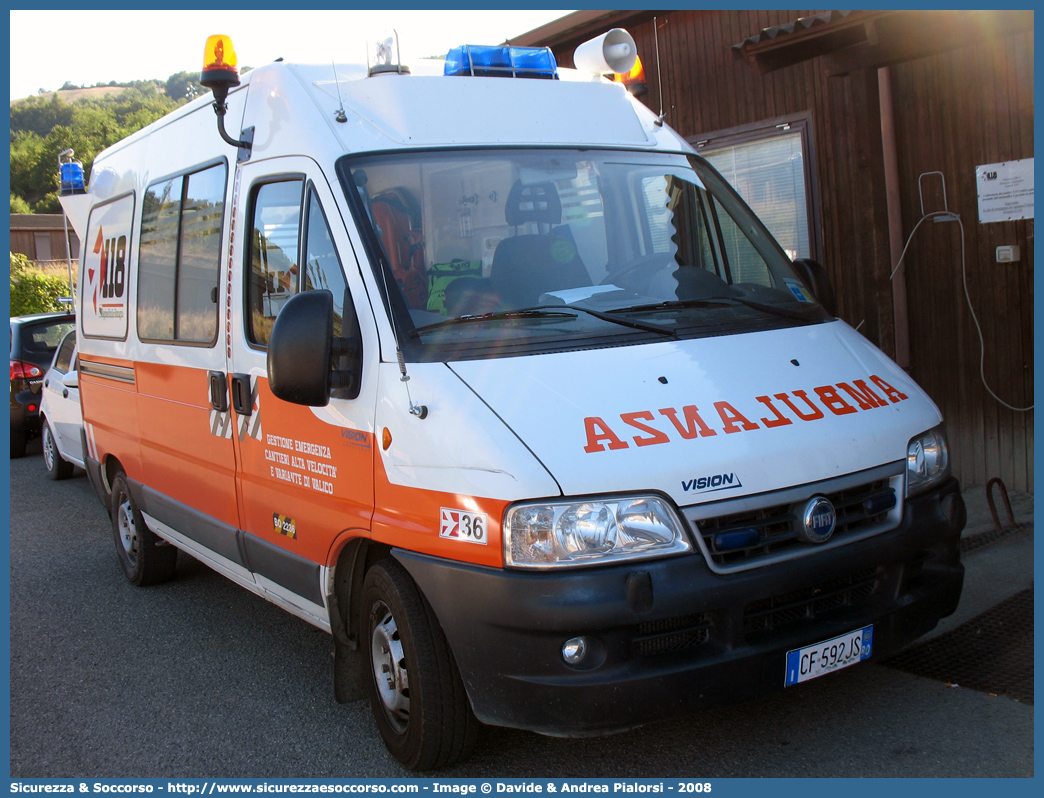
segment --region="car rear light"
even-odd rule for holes
[[[34,364],[11,360],[10,363],[10,380],[23,379],[30,379],[43,377],[44,371]]]

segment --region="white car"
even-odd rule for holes
[[[51,479],[58,480],[73,476],[74,466],[84,468],[81,437],[82,419],[78,382],[78,363],[75,331],[70,331],[62,340],[44,377],[40,410],[42,443],[44,464]]]

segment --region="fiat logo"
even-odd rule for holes
[[[837,516],[834,506],[825,496],[814,496],[805,505],[800,526],[797,531],[798,537],[803,541],[816,544],[823,543],[830,539],[835,529]]]

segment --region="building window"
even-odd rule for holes
[[[47,261],[52,260],[51,240],[51,236],[49,232],[39,233],[34,234],[36,257],[36,261]]]
[[[815,221],[814,182],[809,119],[787,121],[774,120],[756,125],[692,138],[690,142],[731,184],[763,222],[791,258],[818,258],[817,233],[818,226]]]

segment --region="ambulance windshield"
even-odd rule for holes
[[[388,308],[407,357],[417,360],[441,360],[636,343],[651,339],[705,337],[815,323],[829,319],[795,271],[789,257],[724,180],[698,156],[622,151],[504,149],[437,152],[425,151],[343,158],[338,173],[366,237]]]

